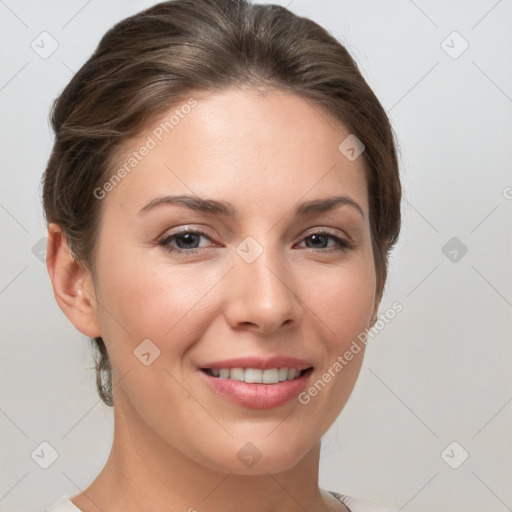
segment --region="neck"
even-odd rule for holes
[[[128,407],[114,409],[114,441],[106,464],[98,476],[84,492],[71,499],[83,512],[138,512],[142,510],[162,511],[213,512],[296,512],[331,512],[335,510],[347,510],[339,502],[318,487],[318,472],[320,452],[320,440],[315,444],[295,466],[285,471],[273,474],[265,471],[261,474],[247,475],[209,467],[185,455],[175,447],[169,445],[155,432],[149,429],[146,423],[136,418]]]

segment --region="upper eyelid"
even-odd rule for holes
[[[331,236],[338,237],[340,238],[349,244],[353,244],[352,238],[344,232],[341,234],[333,229],[336,228],[320,227],[311,228],[304,233],[299,241],[302,241],[312,235],[324,232]],[[161,242],[189,233],[204,237],[215,243],[214,237],[210,236],[204,229],[189,227],[191,228],[184,228],[177,231],[162,235],[158,240]]]

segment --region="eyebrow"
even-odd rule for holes
[[[154,198],[141,209],[138,214],[143,215],[156,208],[165,205],[181,205],[193,210],[216,215],[220,215],[228,217],[236,217],[238,213],[238,209],[231,204],[227,202],[187,195],[166,195]],[[364,220],[364,213],[359,204],[350,197],[346,195],[338,195],[322,199],[317,199],[301,203],[294,209],[295,216],[303,216],[330,211],[337,207],[347,205],[356,209]]]

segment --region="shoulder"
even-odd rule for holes
[[[331,494],[338,499],[352,512],[397,512],[396,510],[388,507],[384,507],[376,504],[372,502],[368,501],[362,499],[344,495],[335,491],[327,491]]]
[[[43,512],[83,512],[79,508],[74,505],[71,501],[68,496],[63,496],[46,508]]]

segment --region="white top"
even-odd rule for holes
[[[338,499],[352,512],[398,512],[394,509],[390,508],[381,506],[368,501],[356,498],[341,494],[335,491],[329,491],[328,492]]]
[[[343,495],[334,491],[327,491],[330,493],[344,504],[346,505],[350,512],[397,512],[396,510],[389,508],[380,506],[370,502],[361,499]],[[44,512],[83,512],[72,503],[68,496],[63,496],[47,508],[46,508]]]

